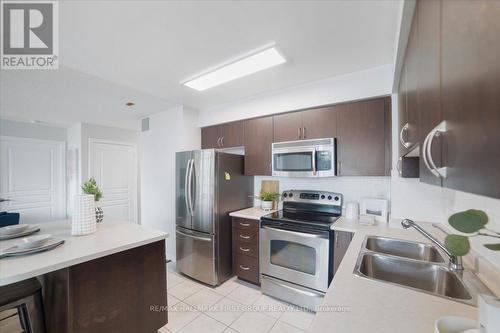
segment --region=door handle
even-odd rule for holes
[[[244,236],[240,234],[240,236],[239,234],[240,238],[244,239],[248,239],[251,237],[249,236]]]
[[[223,144],[224,137],[221,137],[221,147],[224,147],[224,142]]]
[[[296,235],[301,237],[312,238],[324,238],[324,236],[322,235],[316,234],[312,234],[304,233],[296,231],[292,231],[281,229],[265,226],[261,227],[261,228],[274,231],[291,234]]]
[[[217,142],[217,146],[220,147],[221,147],[221,141],[220,143],[221,139],[222,138],[218,137]]]
[[[202,237],[188,234],[180,231],[176,230],[176,233],[186,237],[202,241],[206,242],[210,242],[213,240],[210,238]]]
[[[314,149],[312,155],[312,164],[313,174],[315,177],[317,173],[316,166],[316,149]]]
[[[396,167],[397,173],[398,171],[399,176],[402,176],[401,163],[402,165],[402,157],[400,157],[397,162]]]
[[[191,163],[191,159],[189,159],[186,166],[185,181],[184,196],[185,194],[185,204],[188,211],[189,215],[192,215],[191,212],[189,200],[189,187],[190,189],[189,182],[189,172]]]
[[[239,267],[243,270],[247,271],[251,269],[249,267],[245,267],[241,265]]]
[[[302,138],[305,139],[306,137],[306,127],[303,127],[302,134]]]
[[[408,131],[409,129],[409,123],[407,122],[401,129],[401,130],[399,134],[399,139],[401,144],[406,148],[408,148],[412,146],[412,143],[410,142],[405,141],[403,137],[403,133]]]
[[[248,248],[244,248],[240,247],[239,249],[244,252],[248,252],[251,250]]]
[[[299,127],[298,130],[298,139],[299,139],[303,138],[300,136],[302,135],[301,132],[301,127]]]
[[[238,223],[241,225],[239,226],[247,227],[251,225],[248,223],[241,223],[242,222]]]
[[[424,162],[426,166],[433,175],[438,178],[447,178],[447,167],[442,167],[438,168],[435,163],[432,156],[432,147],[433,141],[435,137],[447,132],[448,130],[448,123],[445,121],[443,121],[439,124],[429,132],[424,141],[423,148],[423,156]]]
[[[189,206],[190,214],[192,217],[194,214],[193,208],[192,191],[192,177],[194,166],[194,159],[190,159],[189,164],[189,169],[187,190],[188,195],[187,198],[189,202]]]

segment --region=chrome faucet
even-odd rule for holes
[[[458,272],[456,273],[461,273],[464,269],[462,262],[462,257],[451,254],[446,248],[443,244],[442,244],[435,238],[416,223],[413,221],[408,219],[404,219],[401,223],[402,227],[405,229],[412,227],[422,234],[438,247],[444,254],[446,254],[449,260],[449,268],[453,271]]]

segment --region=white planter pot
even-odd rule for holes
[[[273,201],[261,201],[261,209],[267,211],[273,210],[272,209],[273,205]]]

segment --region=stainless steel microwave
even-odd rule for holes
[[[284,142],[272,143],[272,175],[284,177],[332,177],[336,175],[336,138],[323,138],[321,139],[316,139]]]

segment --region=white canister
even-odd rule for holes
[[[348,219],[357,220],[359,217],[359,206],[358,202],[353,201],[351,202],[347,202],[346,205],[345,215],[346,219]]]
[[[71,234],[76,236],[79,235],[85,235],[93,233],[97,230],[96,216],[95,209],[95,201],[93,195],[75,195],[73,198],[73,202],[72,223]]]

